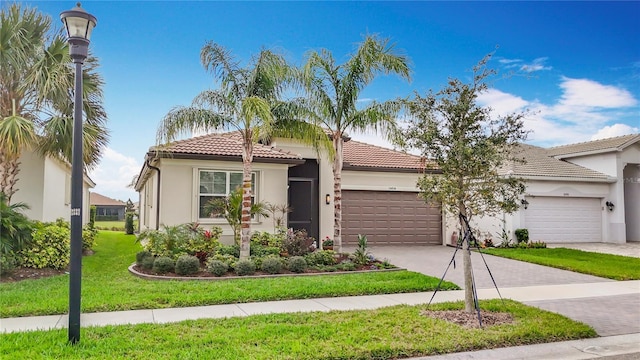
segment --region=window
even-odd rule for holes
[[[225,198],[231,191],[242,187],[242,181],[243,173],[241,172],[206,170],[199,170],[199,181],[198,185],[199,191],[199,202],[198,200],[199,209],[198,213],[200,218],[209,218],[211,214],[207,214],[204,209],[206,204],[211,200],[218,198]],[[255,198],[256,173],[252,173],[252,203],[254,202]]]

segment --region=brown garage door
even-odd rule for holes
[[[366,234],[370,245],[437,245],[442,244],[441,229],[441,211],[439,207],[427,205],[415,192],[366,191],[347,190],[342,192],[343,219],[342,217],[343,244],[350,246],[357,245],[357,234]]]

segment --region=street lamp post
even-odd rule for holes
[[[96,18],[82,9],[78,2],[75,8],[61,13],[60,17],[67,31],[70,56],[75,66],[74,109],[72,153],[71,200],[71,246],[69,292],[69,313],[68,338],[70,343],[76,344],[80,339],[81,274],[82,268],[82,238],[83,164],[82,133],[83,120],[82,65],[87,56],[91,33],[97,22]]]

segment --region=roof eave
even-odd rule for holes
[[[380,167],[366,166],[356,166],[344,163],[343,170],[355,171],[376,172],[386,172],[409,173],[414,173],[421,174],[426,173],[435,174],[439,174],[442,172],[437,169],[409,168]]]
[[[156,152],[150,152],[146,155],[152,158],[180,159],[201,160],[235,161],[234,162],[242,161],[242,155],[216,155],[206,154],[184,153],[162,153],[156,154]],[[297,165],[305,163],[305,160],[301,158],[268,158],[256,156],[254,155],[253,163],[268,163],[291,164]]]
[[[531,180],[552,181],[575,182],[582,182],[605,183],[615,183],[618,179],[610,177],[604,178],[578,177],[549,176],[529,175],[517,174],[513,174],[513,176],[517,176],[525,180]]]

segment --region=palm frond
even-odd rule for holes
[[[173,141],[181,135],[189,134],[195,129],[199,129],[207,131],[218,129],[225,126],[233,121],[231,117],[220,114],[210,110],[196,107],[184,107],[180,106],[172,109],[162,120],[157,130],[156,139],[157,144],[162,144]]]

